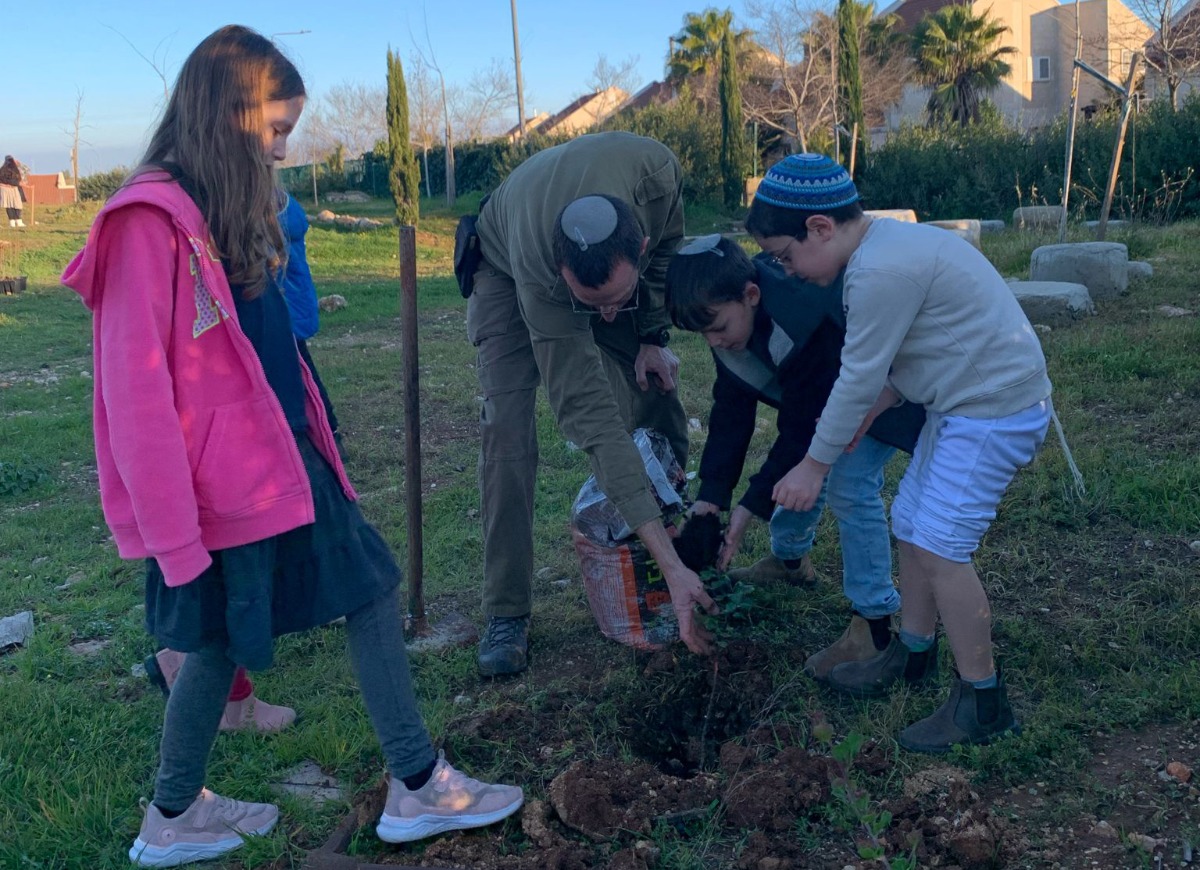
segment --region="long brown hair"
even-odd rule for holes
[[[197,46],[183,64],[163,116],[149,143],[139,174],[165,162],[174,162],[187,178],[219,253],[225,259],[231,284],[244,284],[249,297],[260,295],[266,285],[268,270],[277,268],[286,249],[279,223],[274,169],[264,158],[262,104],[307,95],[299,72],[269,39],[246,27],[231,24],[216,31]]]

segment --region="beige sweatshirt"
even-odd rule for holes
[[[809,452],[817,461],[832,464],[844,450],[884,386],[889,385],[908,401],[922,404],[935,413],[992,419],[1013,414],[1049,396],[1051,389],[1039,340],[1008,285],[981,252],[957,236],[941,228],[886,219],[874,219],[846,267],[843,295],[847,313],[847,329],[839,376],[820,419]]]

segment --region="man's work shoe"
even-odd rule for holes
[[[524,671],[528,665],[529,631],[530,615],[519,617],[490,617],[484,637],[480,642],[478,658],[478,667],[481,675],[487,677],[515,674]]]
[[[874,643],[869,622],[856,612],[852,617],[849,625],[842,635],[831,645],[817,652],[806,659],[803,671],[809,676],[819,681],[827,681],[834,666],[848,662],[864,662],[873,658],[880,654]]]
[[[898,635],[893,635],[891,642],[885,650],[864,661],[847,662],[835,666],[829,673],[828,682],[833,689],[856,698],[878,697],[886,693],[891,686],[902,680],[911,685],[922,683],[934,678],[938,671],[937,651],[938,647],[936,641],[928,650],[921,652],[911,652],[901,641]]]
[[[782,560],[772,554],[762,558],[749,567],[731,570],[727,574],[734,580],[756,583],[769,582],[784,582],[790,585],[800,587],[810,587],[819,580],[808,554],[802,557],[800,566],[795,569],[789,569]]]
[[[978,689],[961,679],[956,672],[949,699],[931,715],[907,727],[900,732],[898,739],[901,746],[911,751],[932,754],[940,754],[948,751],[955,745],[987,744],[997,737],[1008,733],[1019,734],[1022,728],[1014,715],[1007,698],[1003,674],[997,671],[998,685],[987,689]]]

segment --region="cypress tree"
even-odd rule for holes
[[[389,186],[395,203],[397,219],[401,225],[418,223],[419,217],[420,169],[411,141],[409,119],[409,110],[406,86],[400,58],[389,49],[387,55],[387,111]]]
[[[742,113],[736,50],[732,28],[727,26],[721,40],[720,75],[718,89],[721,113],[721,141],[720,162],[725,207],[731,211],[737,209],[741,204],[747,167],[747,151]]]
[[[857,131],[857,153],[856,164],[861,165],[865,150],[866,132],[862,90],[862,80],[859,59],[859,34],[856,20],[854,0],[839,0],[836,15],[838,38],[838,98],[842,125],[851,132]],[[849,148],[846,152],[848,161]]]

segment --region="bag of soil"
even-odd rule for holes
[[[611,639],[640,649],[659,649],[678,638],[678,627],[666,583],[656,563],[600,489],[593,475],[582,487],[572,510],[572,535],[590,608],[602,633]],[[670,532],[672,521],[683,511],[687,480],[665,437],[651,430],[639,429],[632,436],[639,449],[651,487]]]

